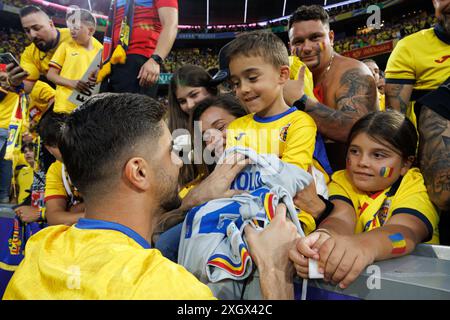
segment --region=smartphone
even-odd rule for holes
[[[16,58],[10,53],[8,52],[6,53],[0,53],[0,64],[4,64],[7,65],[12,63],[13,65],[14,63],[14,67],[16,67],[20,65]]]

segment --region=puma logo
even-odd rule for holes
[[[444,56],[441,58],[437,60],[435,60],[436,63],[440,63],[440,64],[445,62],[446,60],[450,58],[450,55],[445,55],[447,56]]]

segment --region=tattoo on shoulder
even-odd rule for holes
[[[428,192],[432,201],[440,208],[446,210],[450,209],[450,164],[448,159],[450,158],[450,122],[433,111],[424,106],[419,117],[419,130],[420,138],[419,149],[420,165]]]
[[[340,79],[339,88],[337,92],[335,101],[338,108],[343,111],[359,113],[362,115],[368,112],[376,110],[377,91],[375,82],[372,76],[364,73],[358,68],[353,68],[343,73]]]

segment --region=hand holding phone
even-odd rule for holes
[[[13,64],[14,66],[14,68],[19,66],[20,65],[16,58],[9,52],[5,53],[0,53],[0,64],[4,64],[6,65]]]
[[[7,52],[8,53],[1,53],[0,56],[0,62],[1,64],[5,64],[7,65],[6,70],[8,74],[8,81],[11,86],[16,86],[16,87],[22,84],[23,80],[25,80],[29,75],[27,71],[26,71],[22,68],[17,60],[11,53]]]

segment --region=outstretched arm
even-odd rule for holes
[[[319,132],[324,136],[335,141],[342,142],[346,142],[349,133],[354,123],[361,117],[369,112],[377,110],[377,97],[375,81],[371,75],[361,68],[352,68],[342,74],[335,96],[335,101],[336,109],[331,108],[321,103],[308,98],[305,110],[316,122]]]

